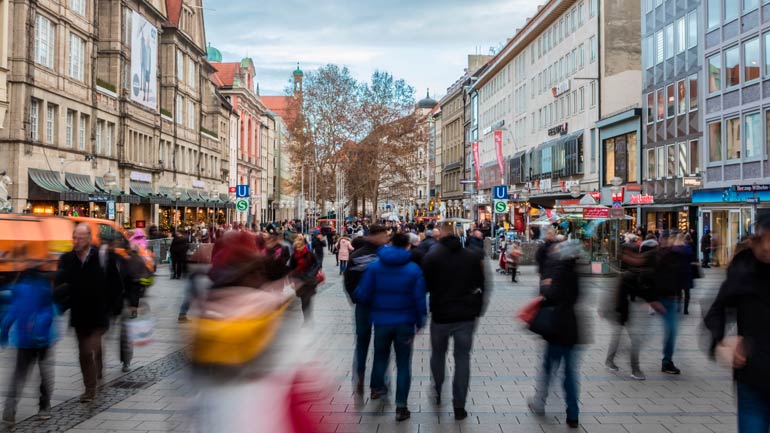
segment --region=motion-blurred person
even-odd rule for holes
[[[576,315],[575,308],[580,296],[580,288],[578,275],[575,269],[575,264],[579,252],[573,242],[561,242],[553,246],[543,263],[540,285],[540,293],[543,298],[540,313],[548,312],[548,320],[551,331],[542,335],[547,344],[543,359],[543,365],[536,388],[536,395],[529,403],[530,409],[539,416],[543,416],[551,378],[556,375],[561,363],[564,365],[564,379],[563,384],[566,407],[566,423],[571,428],[579,428],[579,382],[577,345],[583,342],[582,329]]]
[[[131,246],[135,245],[143,248],[147,248],[147,239],[144,232],[143,228],[137,228],[132,231],[131,236],[129,240]]]
[[[423,327],[426,315],[425,282],[419,266],[411,261],[409,238],[405,233],[398,233],[393,235],[390,246],[384,247],[377,252],[378,259],[368,267],[355,291],[355,297],[359,303],[369,306],[374,327],[374,361],[372,370],[371,399],[375,400],[387,394],[385,378],[391,347],[394,348],[397,368],[396,403],[396,421],[402,421],[411,417],[407,405],[407,399],[411,383],[411,371],[412,351],[415,333]]]
[[[756,224],[755,234],[750,243],[750,247],[735,256],[727,270],[727,276],[703,321],[712,336],[711,353],[733,368],[737,399],[739,433],[765,433],[770,431],[770,293],[767,286],[770,279],[770,215],[761,215]],[[726,336],[725,331],[728,319],[734,315],[737,326],[737,336]]]
[[[419,235],[411,232],[405,234],[409,237],[410,249],[411,257],[413,262],[420,266],[421,266],[426,253],[422,251],[419,247],[424,241],[421,242]]]
[[[520,259],[521,253],[521,249],[518,242],[514,241],[507,245],[505,254],[506,270],[511,273],[512,282],[517,283],[518,264]]]
[[[468,239],[468,247],[475,249],[485,256],[484,245],[484,233],[480,230],[476,229],[470,232],[470,236]]]
[[[662,316],[664,324],[664,344],[661,371],[668,374],[677,375],[681,374],[681,370],[677,368],[673,360],[678,330],[677,298],[679,293],[689,287],[689,281],[690,264],[689,257],[685,256],[682,250],[675,248],[675,242],[667,233],[661,236],[655,264],[655,290],[658,300],[663,306]]]
[[[676,313],[682,312],[686,315],[689,315],[689,306],[691,298],[691,290],[694,286],[694,281],[695,275],[693,275],[693,266],[697,266],[697,257],[691,246],[689,239],[683,234],[679,234],[675,238],[673,248],[681,257],[681,259],[685,262],[680,269],[680,280],[681,278],[680,290],[677,294]]]
[[[368,305],[358,303],[355,295],[355,291],[364,273],[370,264],[377,260],[377,252],[388,240],[385,227],[375,223],[369,229],[369,233],[367,237],[355,235],[354,243],[361,242],[351,254],[348,266],[344,274],[344,286],[350,300],[355,306],[354,312],[355,320],[356,344],[353,364],[355,387],[355,391],[359,394],[363,394],[366,363],[372,332],[371,310]]]
[[[479,252],[473,249],[464,249],[459,238],[455,236],[451,225],[443,224],[441,228],[441,234],[437,243],[425,257],[423,263],[427,291],[430,295],[431,322],[430,326],[431,348],[431,369],[438,405],[441,401],[441,391],[445,377],[446,355],[450,338],[454,341],[453,353],[455,366],[455,372],[453,382],[453,404],[455,420],[461,420],[467,417],[465,406],[470,378],[470,354],[478,318],[482,315],[488,294],[486,290],[483,257]]]
[[[92,402],[96,396],[98,380],[102,377],[103,366],[102,355],[102,339],[109,326],[111,316],[120,314],[123,303],[123,293],[126,275],[119,270],[126,267],[120,256],[109,250],[99,250],[91,245],[91,230],[88,224],[82,223],[77,225],[73,233],[73,250],[60,256],[55,278],[56,298],[58,304],[70,309],[70,326],[75,329],[78,342],[79,360],[86,391],[79,397],[82,403]]]
[[[434,236],[434,228],[433,224],[429,224],[426,229],[424,233],[424,238],[419,245],[419,249],[423,254],[427,254],[436,243],[436,239]]]
[[[172,262],[172,274],[171,279],[181,279],[186,266],[187,258],[187,252],[189,248],[189,243],[186,236],[178,230],[175,231],[173,239],[170,246],[170,254]]]
[[[152,283],[152,274],[147,267],[145,263],[144,258],[139,255],[138,250],[139,244],[132,244],[128,251],[128,256],[126,259],[126,286],[124,292],[125,307],[122,313],[122,319],[119,342],[120,346],[120,359],[122,366],[122,371],[126,372],[130,371],[130,366],[133,356],[133,345],[128,336],[127,321],[136,318],[138,313],[140,299],[144,297],[147,289]]]
[[[311,306],[312,297],[316,294],[318,282],[317,276],[321,268],[316,256],[310,252],[303,236],[299,236],[295,239],[294,248],[294,253],[291,258],[290,262],[291,276],[298,281],[295,284],[297,297],[300,297],[302,312],[306,323],[309,323],[312,315]],[[323,255],[323,247],[321,247],[321,255]]]
[[[324,254],[324,248],[327,244],[322,233],[318,232],[313,237],[311,241],[312,254],[315,256],[316,261],[322,269],[323,264]]]
[[[339,261],[340,275],[344,273],[347,268],[348,263],[350,256],[354,249],[352,245],[351,241],[347,233],[343,233],[338,242],[336,247]]]
[[[701,239],[702,266],[704,268],[710,268],[711,257],[712,249],[712,238],[710,230],[706,230],[704,234]]]
[[[290,272],[289,263],[291,259],[291,255],[290,248],[287,242],[282,241],[279,231],[272,225],[266,226],[266,234],[264,237],[264,253],[268,262],[267,271],[267,276],[269,280],[274,281],[285,277]]]
[[[55,341],[54,320],[56,315],[49,276],[35,269],[31,269],[23,272],[16,283],[12,285],[12,303],[7,313],[0,322],[0,346],[5,347],[11,342],[17,349],[15,368],[9,382],[8,392],[2,419],[4,423],[11,425],[15,423],[16,408],[30,369],[37,363],[41,378],[38,417],[45,420],[51,418],[51,407],[50,402],[53,390],[54,378],[53,352],[52,347]]]
[[[535,256],[535,260],[537,265],[537,270],[538,274],[542,276],[544,272],[544,267],[547,260],[549,256],[550,252],[556,241],[556,231],[552,228],[548,228],[544,235],[544,243],[540,246],[536,252]]]

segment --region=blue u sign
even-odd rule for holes
[[[493,191],[493,198],[499,200],[507,200],[508,198],[507,185],[497,185],[499,186],[494,186]]]
[[[250,186],[246,184],[244,185],[237,185],[236,188],[236,197],[239,198],[248,198],[250,195]]]

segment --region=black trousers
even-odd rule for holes
[[[49,409],[54,382],[54,369],[52,357],[53,353],[49,348],[19,348],[17,353],[15,370],[11,379],[5,405],[4,414],[9,415],[15,415],[20,393],[24,387],[30,368],[37,362],[40,372],[41,378],[39,404],[41,409]]]

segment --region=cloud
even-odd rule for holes
[[[375,69],[386,70],[405,80],[415,87],[419,96],[429,87],[432,94],[441,94],[463,73],[467,54],[488,52],[489,47],[503,43],[536,11],[537,3],[531,0],[484,0],[473,2],[466,0],[333,0],[318,1],[296,0],[221,0],[205,3],[205,17],[207,40],[221,51],[225,61],[235,61],[247,56],[254,58],[261,92],[282,92],[298,61],[304,70],[312,70],[323,64],[332,63],[348,66],[358,79],[366,81]]]

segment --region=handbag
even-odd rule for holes
[[[691,263],[691,274],[693,279],[698,279],[703,278],[703,271],[701,267],[698,263]]]
[[[517,311],[515,317],[526,324],[531,325],[535,318],[542,305],[543,297],[539,296],[529,301],[522,307]]]
[[[150,344],[153,340],[155,325],[155,319],[150,313],[150,309],[148,305],[144,303],[141,303],[139,309],[139,315],[133,318],[124,316],[122,324],[125,328],[126,334],[130,343],[135,346],[144,346]]]
[[[558,321],[558,305],[544,305],[546,300],[543,300],[535,316],[529,326],[530,331],[541,336],[542,337],[547,340],[557,336],[560,331]]]
[[[325,282],[326,276],[325,278],[325,274],[322,269],[319,269],[317,273],[316,274],[316,280],[318,284]]]

